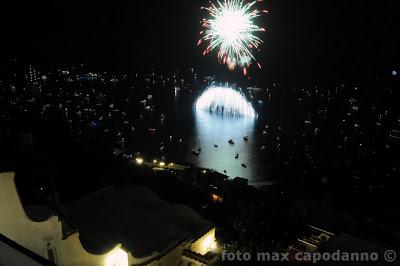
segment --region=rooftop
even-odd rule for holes
[[[62,207],[63,216],[69,224],[80,232],[81,241],[85,249],[93,253],[99,253],[112,248],[118,243],[131,252],[134,257],[142,258],[157,253],[162,254],[167,252],[172,248],[185,241],[196,238],[212,227],[211,223],[205,220],[193,210],[183,205],[168,203],[160,199],[152,192],[142,187],[126,187],[119,189],[108,187],[85,198]]]

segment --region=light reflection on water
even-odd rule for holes
[[[265,176],[262,167],[263,164],[259,149],[260,145],[256,137],[255,130],[256,119],[252,118],[224,116],[204,111],[194,111],[194,118],[195,122],[193,136],[187,141],[195,147],[201,147],[201,151],[199,155],[187,155],[191,162],[201,167],[210,168],[222,173],[226,169],[227,175],[233,178],[237,176],[247,178],[251,181],[265,180]],[[246,142],[242,137],[247,135],[250,139]],[[227,143],[231,139],[234,141],[234,145]],[[239,158],[235,159],[235,154],[239,154]],[[242,167],[243,163],[247,167]],[[214,147],[215,143],[218,147]]]
[[[222,173],[226,170],[226,175],[232,178],[239,176],[247,179],[250,181],[265,182],[270,181],[265,172],[268,159],[264,152],[260,151],[260,147],[265,144],[265,137],[260,129],[260,123],[264,125],[263,118],[234,117],[203,111],[195,111],[193,105],[195,101],[193,95],[177,95],[166,109],[166,122],[160,124],[160,113],[155,113],[141,120],[142,134],[138,132],[130,149],[132,152],[139,151],[143,152],[151,159],[165,156],[166,160],[184,164],[191,163],[199,167],[210,168]],[[147,128],[158,128],[155,135],[149,134]],[[196,149],[201,146],[201,151],[199,155],[192,154],[192,149]],[[166,148],[162,154],[160,151],[161,141]],[[246,135],[250,138],[247,142],[242,137]],[[234,145],[227,143],[230,139],[234,141]],[[235,159],[235,153],[239,153],[239,158]],[[213,147],[215,143],[219,148]],[[182,138],[182,143],[177,142]],[[245,169],[242,164],[246,165]]]

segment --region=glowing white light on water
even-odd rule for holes
[[[196,110],[200,110],[213,112],[218,113],[225,115],[236,116],[240,116],[254,118],[256,115],[256,113],[250,102],[246,100],[246,98],[244,94],[230,87],[226,86],[215,86],[213,85],[206,89],[202,95],[196,100],[195,105]]]

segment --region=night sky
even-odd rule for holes
[[[40,63],[84,63],[107,69],[132,71],[145,67],[151,67],[171,69],[190,66],[213,71],[225,70],[224,66],[218,65],[214,56],[202,57],[200,48],[196,46],[200,29],[201,6],[206,5],[207,1],[176,0],[172,1],[157,0],[155,1],[108,1],[108,3],[83,1],[76,2],[72,1],[11,1],[0,4],[0,21],[2,36],[2,58],[15,56],[27,62]],[[345,75],[364,75],[399,67],[400,58],[398,48],[400,46],[398,9],[396,5],[397,0],[372,1],[368,0],[266,0],[261,4],[271,12],[264,20],[268,30],[263,36],[265,42],[259,60],[264,66],[263,70],[254,70],[257,74],[279,79],[289,78],[311,80],[315,78],[327,77],[335,79]]]

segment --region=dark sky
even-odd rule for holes
[[[196,44],[200,27],[199,22],[201,15],[200,6],[206,5],[208,1],[175,0],[135,1],[111,1],[107,3],[87,1],[11,1],[0,4],[0,20],[3,48],[1,57],[18,56],[28,61],[57,63],[64,62],[87,63],[109,68],[131,69],[148,66],[171,68],[181,65],[208,68],[215,70],[221,69],[213,57],[204,58]],[[259,56],[261,63],[266,67],[259,74],[277,77],[300,76],[312,77],[320,75],[339,76],[345,73],[358,73],[399,67],[399,15],[395,0],[266,0],[261,4],[271,12],[264,21],[269,31],[263,36],[265,42],[262,52]]]

